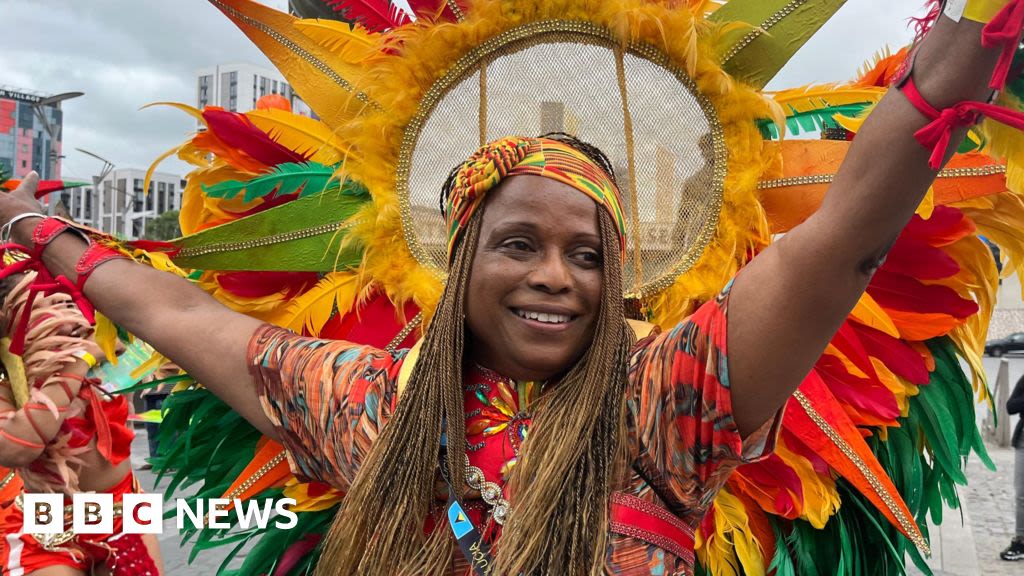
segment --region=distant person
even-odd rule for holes
[[[1007,561],[1018,561],[1024,559],[1024,437],[1024,417],[1018,420],[1011,443],[1015,450],[1014,480],[1016,519],[1015,534],[1009,546],[1001,552],[1000,557]],[[1024,413],[1024,375],[1017,382],[1006,406],[1008,413],[1012,415]]]

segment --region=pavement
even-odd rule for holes
[[[989,454],[997,468],[994,472],[987,469],[975,455],[970,458],[967,465],[968,486],[958,489],[962,504],[961,511],[945,511],[943,525],[930,527],[933,554],[928,562],[935,576],[1024,576],[1024,561],[1014,563],[1001,561],[998,554],[1009,542],[1014,532],[1013,449],[988,442]],[[165,574],[172,576],[216,575],[229,547],[203,551],[190,563],[188,557],[192,546],[180,547],[180,539],[172,522],[164,521],[164,532],[159,538],[165,565]],[[139,428],[133,448],[133,461],[144,489],[149,492],[162,492],[161,488],[154,487],[155,477],[149,470],[141,470],[148,452],[146,432]],[[1007,358],[1010,386],[1024,374],[1024,356]],[[994,387],[1001,360],[986,358],[984,362],[990,385]],[[987,408],[978,407],[979,424],[987,417]],[[922,573],[910,565],[907,573],[912,576],[918,576]],[[229,567],[236,568],[245,554],[241,554]],[[1011,427],[1016,419],[1006,418]]]

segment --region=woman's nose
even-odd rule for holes
[[[546,251],[536,267],[532,272],[529,279],[531,286],[553,293],[558,293],[569,289],[572,284],[572,277],[568,268],[568,264],[559,251]]]

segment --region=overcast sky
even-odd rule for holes
[[[182,142],[195,126],[190,118],[175,110],[158,108],[139,111],[140,106],[157,101],[177,101],[195,105],[196,70],[204,66],[240,61],[269,66],[269,62],[224,15],[204,0],[0,0],[0,16],[5,25],[0,40],[0,85],[49,93],[81,90],[86,96],[64,103],[64,175],[87,177],[99,171],[99,162],[73,150],[80,147],[112,160],[117,166],[144,168],[160,153]],[[912,37],[907,27],[907,17],[919,12],[925,0],[850,0],[786,67],[770,87],[783,88],[816,82],[848,80],[875,52],[887,45],[898,48]],[[160,169],[184,174],[186,166],[175,159],[165,162]],[[268,5],[284,10],[287,0],[265,0]]]

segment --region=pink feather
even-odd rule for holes
[[[407,24],[412,22],[407,14],[386,0],[326,0],[326,4],[332,7],[334,11],[339,12],[344,11],[345,20],[358,21],[370,31],[381,32]]]

